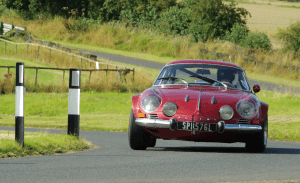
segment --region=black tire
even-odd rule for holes
[[[258,133],[253,137],[246,142],[246,147],[245,145],[246,151],[250,152],[254,152],[259,153],[265,152],[267,144],[268,130],[268,117],[266,114],[266,116],[263,123],[262,127],[262,131]]]
[[[149,141],[147,146],[150,147],[155,147],[156,143],[156,137],[152,135],[150,135]]]
[[[143,128],[135,123],[135,118],[133,112],[133,110],[131,110],[129,121],[128,135],[129,143],[130,147],[134,150],[145,150],[147,147],[149,142],[150,136],[150,134],[146,132]]]

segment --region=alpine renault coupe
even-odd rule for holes
[[[222,142],[227,143],[240,142],[244,142],[246,150],[250,152],[264,152],[267,146],[268,126],[268,104],[259,100],[255,93],[260,91],[259,85],[253,85],[253,91],[251,91],[244,69],[235,64],[221,61],[199,60],[179,60],[168,63],[164,66],[151,88],[147,89],[142,93],[137,95],[132,96],[132,108],[129,121],[128,137],[130,147],[134,150],[144,150],[148,147],[154,147],[156,143],[156,139],[192,141],[199,142]]]

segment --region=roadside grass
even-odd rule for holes
[[[134,94],[128,93],[106,92],[107,93],[89,92],[82,92],[80,100],[80,130],[84,130],[89,131],[89,130],[104,131],[127,131],[129,115],[131,107],[131,96]],[[25,127],[46,128],[67,129],[68,113],[68,93],[25,93],[24,104],[24,115],[25,121],[24,123]],[[14,109],[15,111],[14,104],[15,96],[12,94],[8,94],[4,95],[0,95],[0,99],[1,103],[0,108],[0,126],[8,126],[13,127],[15,124]]]
[[[80,130],[97,131],[111,131],[128,132],[128,123],[131,106],[131,95],[134,94],[126,93],[108,92],[104,93],[90,92],[81,92],[80,115]],[[300,117],[299,113],[300,109],[300,95],[288,94],[289,93],[284,94],[261,90],[257,95],[262,101],[269,104],[269,140],[276,140],[300,142],[300,135],[299,131],[300,123]],[[25,127],[44,128],[67,129],[68,93],[29,93],[25,95],[25,118],[24,123]],[[14,108],[14,95],[10,94],[5,95],[0,95],[1,106],[0,107],[0,126],[7,126],[12,127],[15,125]]]
[[[292,141],[296,142],[300,142],[300,113],[299,115],[300,107],[300,95],[293,94],[287,93],[283,94],[264,90],[256,94],[262,101],[269,104],[268,118],[269,122],[269,140]]]
[[[24,137],[24,147],[22,148],[14,139],[15,133],[12,131],[6,131],[0,130],[0,158],[6,158],[19,157],[30,156],[51,155],[61,153],[69,153],[81,151],[93,148],[93,145],[89,142],[85,141],[84,139],[69,135],[65,134],[50,134],[43,132],[25,132]]]

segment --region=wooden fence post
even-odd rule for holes
[[[135,72],[135,68],[133,68],[133,74],[132,81],[134,81]]]
[[[27,43],[27,51],[26,55],[28,56],[29,46]]]
[[[37,85],[37,80],[38,72],[38,68],[36,68],[35,79],[35,85]]]
[[[17,57],[17,44],[15,44],[15,53]]]
[[[38,46],[37,55],[37,60],[39,57],[39,52],[40,46]]]
[[[64,69],[63,71],[63,81],[62,82],[64,83],[65,71]]]
[[[89,81],[90,83],[92,71],[90,71],[89,77]]]
[[[49,62],[51,58],[51,49],[49,47]]]
[[[106,72],[106,79],[107,81],[108,69],[108,65],[107,63]]]
[[[4,42],[4,51],[6,54],[6,42]]]

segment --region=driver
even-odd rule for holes
[[[219,69],[217,72],[217,80],[225,84],[229,87],[234,87],[233,83],[232,83],[235,78],[235,75],[233,70],[229,69]],[[213,86],[223,86],[219,83],[214,83]]]

